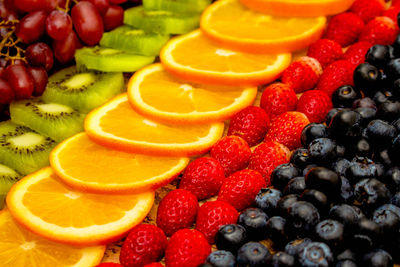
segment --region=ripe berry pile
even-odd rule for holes
[[[55,59],[59,67],[73,61],[75,50],[85,45],[91,46],[97,44],[100,40],[104,31],[112,29],[122,24],[123,16],[123,8],[118,5],[128,0],[89,0],[83,1],[59,0],[44,0],[40,1],[24,0],[5,0],[0,2],[0,32],[2,39],[0,46],[0,105],[5,105],[16,99],[24,99],[33,96],[41,96],[47,84],[48,73],[53,67]]]

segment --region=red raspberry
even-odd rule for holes
[[[195,220],[199,206],[196,196],[189,191],[182,189],[177,189],[168,193],[161,201],[158,207],[157,216],[157,226],[161,228],[167,236],[170,236],[177,231],[184,228],[190,228],[193,224]]]
[[[384,12],[385,8],[385,2],[382,0],[356,0],[351,6],[349,11],[357,15],[366,23],[378,16],[379,16]]]
[[[281,83],[275,83],[268,86],[263,92],[261,98],[260,107],[265,110],[271,119],[273,119],[277,116],[287,111],[295,110],[296,106],[298,100],[295,92],[289,85]]]
[[[123,267],[121,264],[109,262],[104,262],[106,263],[102,263],[94,267]]]
[[[373,45],[378,44],[384,45],[388,45],[393,44],[397,36],[397,29],[395,24],[393,20],[387,17],[377,17],[370,21],[364,28],[359,37],[359,41],[364,41],[369,42]]]
[[[159,228],[153,225],[146,224],[142,224],[133,228],[125,240],[122,247],[119,259],[121,264],[125,267],[129,267],[142,266],[149,263],[157,261],[161,259],[167,246],[167,239],[163,231]]]
[[[289,85],[296,93],[300,93],[314,88],[318,82],[319,79],[323,71],[320,62],[314,58],[305,56],[300,58],[295,61],[282,73],[281,80],[283,83]]]
[[[164,265],[162,265],[162,264],[158,262],[153,262],[155,263],[151,263],[144,266],[142,267],[164,267]]]
[[[229,136],[226,136],[219,140],[211,149],[210,153],[212,157],[219,161],[224,170],[226,177],[235,172],[246,168],[249,162],[251,154],[251,150],[248,144],[240,137],[233,135]]]
[[[395,5],[391,4],[393,5],[385,11],[382,15],[383,16],[389,17],[391,19],[395,22],[397,21],[397,17],[400,12],[400,5]],[[399,26],[395,23],[395,24],[397,27]]]
[[[324,38],[336,41],[338,43],[343,47],[346,47],[352,44],[356,41],[364,26],[364,23],[362,19],[354,13],[347,12],[335,16],[331,19],[327,27]]]
[[[228,177],[223,184],[218,195],[218,200],[225,201],[230,204],[239,211],[244,209],[252,205],[256,196],[262,188],[266,186],[265,180],[261,174],[257,171],[245,169],[237,172]]]
[[[391,5],[394,6],[400,6],[400,0],[392,0]]]
[[[228,135],[234,135],[238,136],[242,138],[247,142],[250,147],[255,145],[259,143],[264,137],[268,129],[268,126],[270,121],[269,117],[263,109],[259,107],[251,106],[244,109],[233,116],[230,122],[228,133]]]
[[[282,144],[291,150],[301,147],[301,133],[303,129],[306,125],[310,123],[306,115],[300,112],[293,111],[282,114],[272,121],[270,129],[265,138],[265,141],[274,141],[278,142]]]
[[[337,60],[341,58],[343,54],[340,44],[335,41],[327,39],[321,39],[310,45],[310,46],[307,53],[307,56],[312,57],[318,60],[323,68],[327,67],[328,65]]]
[[[318,90],[311,90],[304,93],[300,98],[297,107],[297,111],[304,113],[306,115],[310,122],[315,122],[319,123],[324,121],[326,115],[333,106],[331,99],[326,92]]]
[[[367,53],[367,52],[372,45],[368,42],[357,42],[350,46],[346,51],[343,56],[343,59],[347,60],[353,64],[358,65],[365,62],[365,57]]]
[[[222,184],[225,178],[224,173],[224,169],[216,159],[209,157],[202,157],[195,160],[188,165],[183,175],[178,188],[187,190],[191,192],[196,196],[198,200],[205,199],[217,195]]]
[[[176,232],[171,238],[169,242],[166,250],[165,257],[166,266],[171,267],[196,267],[204,262],[209,254],[211,253],[211,247],[202,233],[196,230],[187,229],[183,229]]]
[[[203,204],[199,209],[199,210],[196,222],[196,229],[204,234],[209,243],[214,243],[214,239],[216,234],[221,226],[227,224],[231,224],[236,223],[238,217],[238,213],[236,209],[230,204],[226,202],[217,200],[218,201],[210,201]]]
[[[324,91],[331,97],[333,93],[338,88],[344,85],[354,85],[353,77],[353,73],[356,66],[350,62],[346,60],[340,60],[333,63],[327,67],[321,77],[316,89]]]
[[[267,186],[271,185],[270,180],[270,176],[272,172],[278,165],[286,163],[289,161],[290,154],[290,150],[285,146],[276,142],[264,142],[256,148],[253,152],[249,166],[249,169],[255,170],[261,173],[266,181]]]

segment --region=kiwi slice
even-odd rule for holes
[[[143,0],[143,6],[146,11],[151,10],[162,10],[176,13],[177,14],[197,14],[202,12],[207,6],[211,4],[212,0]]]
[[[71,107],[56,103],[46,103],[37,98],[19,101],[15,101],[10,104],[10,113],[12,122],[28,127],[43,135],[47,136],[58,142],[59,142],[79,132],[84,131],[83,126],[85,115],[71,108]]]
[[[21,177],[21,175],[14,170],[2,164],[0,164],[0,210],[4,208],[5,200],[6,197],[8,192],[14,183],[15,184]]]
[[[158,55],[163,45],[169,40],[170,36],[153,33],[147,33],[140,29],[136,29],[132,27],[127,25],[123,25],[113,30],[113,31],[104,33],[100,41],[100,45],[106,47],[112,48],[124,51],[129,53],[148,56],[154,56]]]
[[[125,87],[123,74],[119,72],[113,73],[99,73],[91,71],[79,72],[75,66],[73,66],[62,70],[54,74],[50,77],[45,91],[42,97],[43,101],[47,103],[57,103],[66,105],[80,112],[85,113],[103,104],[116,95],[124,91]]]
[[[27,127],[15,124],[10,121],[0,122],[0,162],[14,169],[18,172],[24,175],[34,172],[45,166],[49,165],[49,156],[50,152],[57,143],[49,137],[43,136]]]
[[[146,11],[142,6],[138,6],[126,10],[124,13],[124,23],[133,26],[133,27],[143,29],[144,31],[160,33],[165,34],[183,34],[191,31],[199,27],[200,15],[187,15],[179,14],[167,11]]]
[[[75,59],[79,69],[83,67],[87,69],[92,70],[96,70],[106,72],[133,72],[147,65],[151,64],[155,60],[155,56],[146,56],[128,53],[120,50],[95,46],[97,47],[85,47],[77,50],[75,54]]]

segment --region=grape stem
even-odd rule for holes
[[[57,8],[58,10],[63,11],[66,13],[68,13],[70,10],[71,4],[71,0],[66,0],[65,5],[65,7],[64,8],[58,7]],[[72,0],[73,3],[76,4],[79,2],[76,0]]]
[[[11,60],[11,62],[13,65],[15,60],[21,60],[27,63],[26,59],[24,57],[25,50],[18,46],[17,44],[22,40],[18,39],[20,38],[14,39],[13,35],[16,29],[16,24],[20,23],[19,22],[18,20],[11,20],[9,21],[1,21],[0,24],[0,28],[7,28],[8,32],[3,36],[3,38],[0,43],[0,57],[4,57],[7,61]],[[6,52],[3,51],[6,50]]]

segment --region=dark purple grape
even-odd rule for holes
[[[42,67],[31,67],[27,69],[32,77],[34,84],[34,90],[33,95],[36,96],[41,96],[46,88],[48,77],[46,70]]]
[[[46,31],[48,35],[52,38],[56,40],[62,40],[66,39],[66,38],[72,30],[72,20],[71,18],[66,12],[58,10],[53,10],[48,16],[46,20]]]
[[[0,104],[8,104],[15,99],[15,94],[10,85],[5,80],[1,79],[0,80]]]
[[[51,49],[47,44],[41,42],[30,45],[27,49],[25,55],[26,58],[31,65],[38,67],[43,67],[48,71],[52,68],[54,60],[53,57],[53,53]]]
[[[4,76],[16,95],[16,99],[25,99],[31,97],[34,90],[34,83],[32,77],[27,68],[23,65],[16,64],[8,66],[5,70],[3,77]]]
[[[45,24],[47,15],[45,11],[37,11],[28,14],[23,17],[17,26],[16,33],[17,37],[21,39],[24,43],[29,44],[34,42],[38,40],[43,36],[45,29]]]
[[[59,40],[54,40],[52,45],[55,58],[61,63],[65,64],[73,60],[76,49],[80,48],[81,44],[79,40],[74,31],[72,31],[65,40],[57,41]]]
[[[108,31],[113,29],[123,24],[123,20],[124,12],[123,8],[117,5],[111,5],[107,10],[107,11],[103,17],[104,27],[106,31]]]
[[[106,13],[110,5],[109,0],[86,0],[92,3],[96,8],[99,11],[100,15],[104,16]]]

